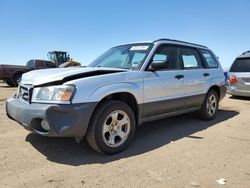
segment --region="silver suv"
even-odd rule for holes
[[[232,95],[233,96],[243,96],[250,97],[250,51],[246,51],[248,52],[245,52],[241,55],[236,58],[236,59],[233,63],[228,73],[228,88],[227,93]]]
[[[44,136],[73,137],[79,142],[85,135],[92,148],[101,153],[112,154],[119,152],[126,148],[133,138],[135,134],[136,127],[142,123],[194,111],[199,111],[200,117],[205,120],[211,120],[215,118],[219,103],[224,97],[226,92],[225,81],[223,71],[216,57],[211,50],[204,46],[185,42],[167,39],[161,39],[156,41],[127,44],[111,48],[88,66],[80,68],[41,70],[32,71],[23,75],[17,92],[15,96],[7,100],[6,109],[8,116],[19,123],[26,129]]]

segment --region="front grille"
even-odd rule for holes
[[[23,99],[23,100],[29,102],[30,104],[31,100],[33,87],[29,85],[30,86],[24,86],[20,85],[19,88],[18,96],[16,97]]]
[[[240,78],[245,82],[250,83],[250,78]]]

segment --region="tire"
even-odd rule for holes
[[[99,153],[111,155],[112,154],[118,153],[125,149],[129,144],[133,138],[135,133],[136,125],[136,121],[134,113],[130,107],[126,104],[122,102],[113,100],[109,100],[100,104],[95,111],[91,119],[86,135],[87,140],[90,146]]]
[[[6,80],[6,84],[12,87],[14,87],[14,84],[11,79],[7,79],[9,80]]]
[[[21,81],[22,74],[18,73],[19,74],[15,74],[13,79],[13,83],[15,87],[17,87]]]
[[[212,120],[215,118],[217,113],[219,104],[219,100],[217,92],[214,90],[209,90],[209,91],[206,96],[199,113],[201,118],[202,119],[207,121]]]

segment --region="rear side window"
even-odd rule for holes
[[[196,49],[188,48],[181,48],[180,51],[181,57],[183,64],[184,68],[187,69],[194,69],[203,68],[201,60],[199,55]]]
[[[36,62],[35,60],[36,69],[41,69],[45,68],[44,63],[44,61],[41,61],[37,60]]]
[[[230,72],[250,72],[250,58],[240,58],[236,59],[231,67]]]
[[[201,50],[201,53],[203,57],[208,68],[218,68],[218,63],[216,59],[213,54],[209,51],[205,50]]]

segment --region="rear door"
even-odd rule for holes
[[[166,63],[165,68],[153,71],[144,71],[144,117],[148,117],[162,114],[179,110],[184,108],[185,104],[185,92],[184,71],[182,67],[181,63],[178,57],[178,47],[174,46],[164,44],[164,45],[159,46],[156,50],[154,55],[152,61],[165,61]]]
[[[180,52],[180,55],[182,63],[183,63],[185,80],[186,86],[186,103],[185,103],[187,108],[197,107],[201,105],[203,101],[205,95],[207,91],[210,74],[208,73],[204,67],[202,60],[197,49],[196,48],[186,47],[181,47],[179,48]]]

